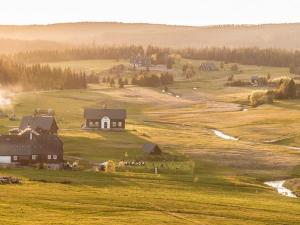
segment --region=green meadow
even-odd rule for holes
[[[174,84],[169,86],[171,91],[180,94],[179,98],[163,93],[160,88],[148,88],[129,85],[122,89],[109,87],[105,84],[91,85],[85,90],[70,90],[27,92],[19,92],[14,95],[12,107],[4,109],[8,113],[15,113],[17,117],[30,114],[37,108],[54,108],[59,129],[59,135],[64,141],[65,159],[69,161],[79,160],[80,171],[52,171],[29,168],[0,169],[0,174],[20,177],[23,182],[19,185],[0,185],[0,224],[102,224],[229,224],[300,224],[300,200],[280,195],[273,189],[262,183],[267,181],[286,179],[288,187],[300,195],[300,150],[291,147],[300,147],[300,100],[277,100],[271,105],[264,105],[254,108],[247,105],[247,96],[257,87],[225,87],[231,64],[225,65],[225,69],[217,72],[199,72],[190,80],[182,79],[180,69],[182,64],[187,62],[199,66],[201,61],[184,60],[175,65],[174,73],[176,77]],[[103,107],[105,103],[108,107],[127,108],[128,115],[126,131],[118,132],[84,131],[80,129],[83,122],[83,107]],[[126,152],[129,160],[142,160],[146,162],[145,167],[128,167],[117,169],[116,173],[110,174],[94,172],[93,166],[107,160],[117,161],[124,159]],[[272,77],[291,76],[286,68],[279,68],[238,65],[241,71],[234,77],[247,80],[253,75],[266,76],[269,72]],[[115,62],[104,60],[91,61],[62,62],[58,65],[72,68],[70,69],[101,72],[117,64],[129,62]],[[147,142],[157,142],[165,153],[159,157],[149,157],[142,152],[142,145]],[[4,134],[11,128],[18,125],[18,121],[10,121],[3,117],[0,121],[0,132]],[[213,128],[240,139],[237,141],[225,140],[215,135]],[[158,174],[154,174],[154,167],[158,167]]]
[[[77,72],[82,71],[88,73],[95,72],[95,73],[103,71],[109,69],[114,66],[117,65],[121,64],[128,65],[129,63],[128,61],[122,60],[78,60],[76,61],[70,61],[56,62],[46,63],[48,64],[52,67],[61,67],[68,68],[68,67]]]

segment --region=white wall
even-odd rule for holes
[[[11,156],[0,156],[0,163],[11,163]]]

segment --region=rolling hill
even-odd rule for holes
[[[300,34],[300,23],[294,24],[277,24],[255,25],[248,25],[232,26],[234,25],[199,27],[162,25],[154,24],[133,24],[119,23],[97,22],[83,22],[79,23],[71,23],[44,25],[28,25],[24,26],[6,25],[0,26],[0,39],[7,39],[27,41],[38,41],[40,48],[47,49],[54,46],[61,49],[60,42],[65,46],[72,45],[90,45],[94,44],[98,45],[127,44],[153,45],[176,48],[187,47],[225,46],[234,48],[239,47],[249,47],[256,46],[262,48],[300,49],[300,42],[298,38]],[[21,46],[12,50],[13,51],[23,50]],[[22,44],[27,46],[27,42]],[[26,50],[31,49],[28,46]]]

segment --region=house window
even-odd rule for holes
[[[53,159],[56,160],[57,160],[57,155],[53,155]]]
[[[115,122],[112,123],[113,127],[116,127],[117,123]]]
[[[99,122],[95,122],[95,126],[98,127],[99,127]]]
[[[16,161],[18,160],[18,156],[13,156],[13,160]]]
[[[122,127],[122,122],[120,122],[122,121],[118,122],[118,126],[121,127]]]
[[[48,160],[51,160],[51,155],[49,155],[47,156]]]
[[[36,160],[37,159],[37,155],[32,155],[32,160]]]
[[[93,122],[89,122],[89,127],[92,127],[93,126]]]

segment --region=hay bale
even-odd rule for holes
[[[264,104],[271,104],[273,103],[274,95],[273,91],[267,90],[256,90],[258,91],[253,91],[249,97],[250,105],[255,107]]]

